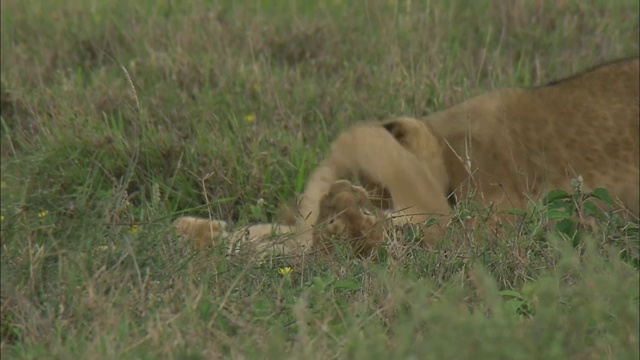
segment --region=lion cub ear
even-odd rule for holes
[[[400,121],[396,120],[391,120],[386,122],[382,123],[382,127],[390,133],[393,137],[399,141],[400,141],[405,138],[406,134],[406,130],[402,123]]]

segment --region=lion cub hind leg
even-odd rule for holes
[[[227,255],[236,254],[242,250],[251,251],[259,257],[270,255],[282,255],[294,253],[299,250],[296,246],[296,239],[301,236],[296,234],[293,226],[283,224],[269,223],[245,226],[231,232],[226,231],[226,222],[219,220],[212,220],[188,216],[179,218],[173,224],[177,234],[182,238],[187,239],[196,248],[212,248],[218,239],[228,243]]]

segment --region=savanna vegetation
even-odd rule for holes
[[[3,359],[215,359],[219,358],[366,359],[638,359],[640,342],[638,224],[594,210],[589,195],[607,200],[607,191],[550,194],[549,200],[532,203],[523,226],[508,230],[502,239],[471,244],[468,238],[490,237],[481,226],[460,229],[432,250],[418,247],[411,229],[396,232],[403,256],[389,256],[376,264],[339,255],[332,259],[293,258],[254,263],[225,255],[222,247],[197,252],[174,235],[170,223],[181,214],[216,217],[236,224],[275,220],[280,205],[302,190],[307,175],[339,131],[352,124],[400,115],[423,116],[484,92],[504,87],[540,85],[606,61],[639,54],[639,5],[636,0],[434,1],[386,0],[158,1],[86,0],[6,1],[1,2],[1,354]],[[598,220],[587,224],[571,216],[577,210]],[[476,216],[483,209],[469,209],[459,217]]]

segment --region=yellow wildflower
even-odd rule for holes
[[[292,267],[288,266],[286,266],[278,269],[278,273],[283,276],[285,276],[291,274],[293,270]]]
[[[133,224],[129,229],[129,232],[132,234],[137,234],[138,230],[138,226],[137,224]]]
[[[38,215],[39,218],[43,218],[47,216],[48,215],[48,211],[47,210],[43,210],[39,212]]]
[[[249,124],[253,123],[256,119],[256,115],[254,114],[250,114],[245,116],[245,121]]]
[[[4,221],[5,219],[5,218],[4,214],[1,214],[0,217],[0,221]]]

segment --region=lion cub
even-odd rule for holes
[[[430,226],[424,241],[431,244],[438,239],[448,222],[451,207],[470,199],[501,210],[526,207],[528,201],[537,199],[551,189],[571,190],[570,179],[579,175],[583,178],[585,191],[603,186],[618,200],[620,208],[636,219],[639,215],[640,151],[640,81],[639,60],[635,58],[611,62],[562,80],[531,89],[511,88],[484,94],[422,119],[398,118],[375,124],[355,126],[345,131],[333,142],[329,153],[308,179],[294,222],[281,231],[290,235],[290,243],[301,246],[296,251],[305,251],[326,244],[326,237],[320,236],[319,229],[328,230],[332,237],[340,236],[359,245],[354,248],[355,253],[369,253],[382,242],[378,225],[386,221],[380,209],[360,206],[352,195],[364,196],[363,190],[340,180],[359,176],[389,196],[387,203],[393,212],[393,223],[409,223],[420,224],[432,219],[438,220],[439,226]],[[370,246],[357,243],[362,234],[371,237]],[[326,226],[325,219],[341,219]],[[178,219],[178,228],[188,222]],[[362,231],[363,224],[367,224],[370,230]]]
[[[259,224],[242,227],[231,233],[227,232],[227,224],[223,221],[198,218],[189,216],[178,218],[173,224],[178,235],[191,241],[192,245],[198,248],[212,247],[217,239],[224,239],[228,242],[227,255],[236,254],[240,249],[252,251],[260,258],[271,255],[302,253],[306,250],[298,247],[304,245],[317,252],[333,253],[335,241],[346,241],[354,255],[361,257],[369,257],[384,241],[385,224],[390,224],[385,213],[373,204],[364,188],[353,185],[348,180],[338,180],[332,184],[319,201],[319,212],[313,231],[303,233],[287,222],[280,224]]]
[[[446,214],[449,206],[471,196],[486,204],[493,203],[499,209],[524,208],[527,201],[556,188],[570,190],[570,178],[581,175],[587,190],[597,187],[606,187],[619,201],[621,206],[637,217],[639,212],[639,164],[640,158],[639,59],[631,59],[606,64],[564,80],[533,89],[507,89],[478,96],[444,111],[430,115],[424,119],[400,118],[387,121],[379,125],[356,126],[344,132],[332,145],[330,153],[309,180],[306,193],[314,195],[336,179],[359,172],[387,189],[397,210],[410,208],[415,215],[411,222],[421,222],[435,214]]]

